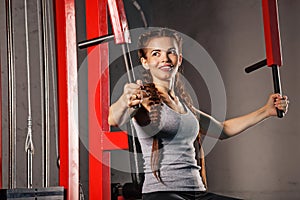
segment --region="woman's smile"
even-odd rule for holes
[[[174,68],[174,66],[170,64],[171,65],[164,65],[159,67],[159,69],[165,72],[169,72],[173,70]]]

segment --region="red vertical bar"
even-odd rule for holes
[[[108,60],[108,44],[102,44],[88,49],[88,91],[89,113],[89,198],[92,200],[110,200],[110,168],[109,164],[110,160],[110,152],[104,152],[103,145],[103,135],[105,131],[109,131],[108,119],[109,99],[109,83]],[[88,39],[95,38],[100,36],[107,35],[108,31],[107,16],[107,0],[86,0],[86,25],[87,37]]]
[[[2,187],[2,128],[0,128],[0,190]],[[2,127],[2,83],[1,85],[2,81],[1,74],[0,75],[0,127]],[[0,60],[0,70],[1,68],[1,58]]]
[[[78,145],[79,141],[78,132],[78,126],[77,122],[78,116],[74,112],[77,108],[77,99],[78,95],[77,90],[77,56],[75,18],[75,4],[74,0],[55,0],[55,17],[56,39],[57,66],[58,84],[59,131],[59,142],[60,160],[59,183],[62,186],[66,188],[67,200],[78,200],[79,196],[79,158]]]
[[[264,25],[265,45],[267,58],[267,65],[270,66],[274,65],[281,66],[282,64],[281,50],[280,39],[279,26],[278,19],[277,0],[262,0],[263,15]]]
[[[111,22],[115,38],[115,43],[118,44],[130,43],[131,42],[130,40],[129,29],[127,21],[124,7],[123,0],[108,0],[108,5],[110,14]]]
[[[103,185],[102,189],[103,191],[103,200],[111,200],[111,169],[110,167],[111,155],[110,155],[111,153],[107,151],[104,151],[103,154],[103,163],[107,163],[103,165],[102,181]],[[110,165],[107,165],[108,164]]]

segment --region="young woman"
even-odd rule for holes
[[[276,116],[276,108],[287,112],[288,102],[286,95],[282,97],[278,94],[272,94],[265,105],[259,109],[249,114],[222,122],[217,121],[212,117],[193,107],[190,96],[185,91],[179,77],[179,73],[182,61],[182,40],[177,32],[166,28],[159,29],[150,31],[140,36],[139,43],[139,53],[140,60],[145,70],[143,78],[135,83],[125,84],[123,93],[117,101],[111,105],[109,113],[109,123],[113,126],[120,126],[126,123],[131,117],[141,144],[144,161],[145,179],[142,191],[144,200],[148,200],[152,199],[159,200],[195,199],[202,200],[211,199],[209,200],[236,199],[206,192],[206,180],[203,161],[200,167],[197,163],[196,154],[199,150],[193,141],[200,141],[201,136],[206,135],[216,136],[221,139],[229,138],[238,134],[246,129],[271,116]],[[214,127],[209,130],[207,128],[209,124]]]

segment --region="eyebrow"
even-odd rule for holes
[[[153,49],[151,52],[151,53],[155,51],[161,51],[161,49]]]
[[[166,51],[175,50],[177,49],[175,47],[171,47]],[[154,51],[163,51],[160,49],[154,49],[150,52],[152,53]]]

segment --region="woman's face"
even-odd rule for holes
[[[171,81],[175,76],[178,71],[178,68],[181,64],[182,60],[182,56],[179,52],[178,44],[174,38],[168,37],[157,37],[159,38],[154,38],[149,41],[149,43],[145,49],[146,58],[141,58],[141,61],[145,69],[149,69],[153,79],[153,83],[167,82]]]

